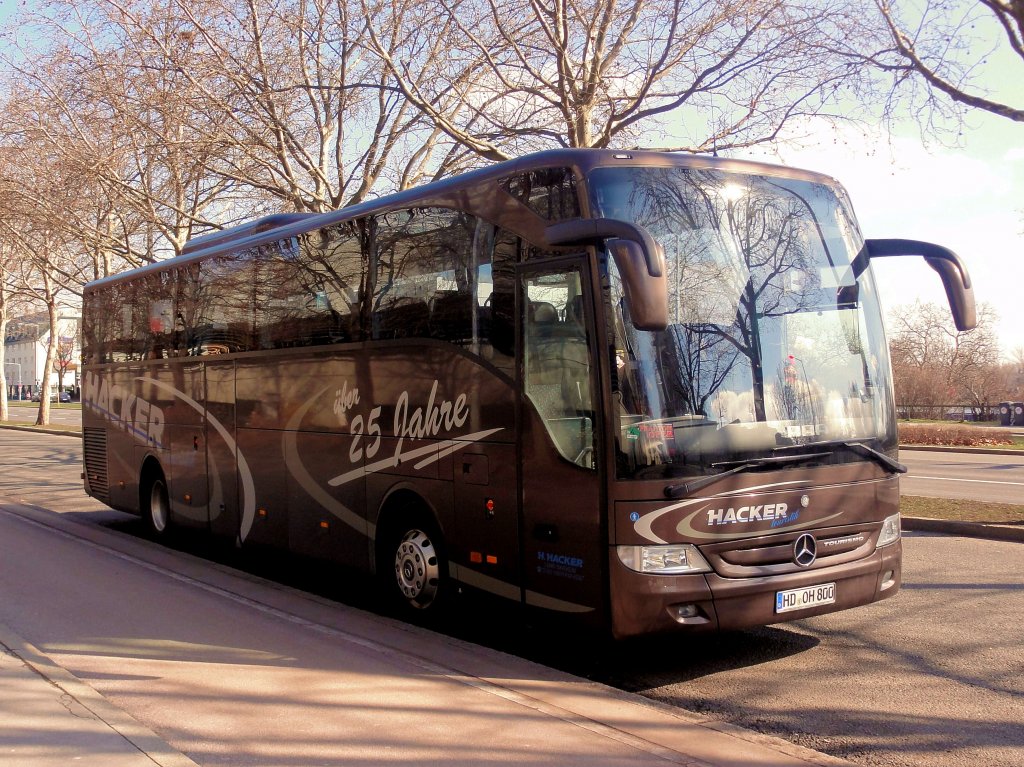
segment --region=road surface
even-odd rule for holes
[[[985,502],[1024,504],[1024,451],[1019,455],[1003,455],[902,450],[899,460],[908,466],[909,472],[901,478],[901,490],[902,494],[930,497],[964,499]]]

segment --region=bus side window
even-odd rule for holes
[[[580,214],[579,202],[574,173],[570,167],[538,169],[504,179],[502,183],[509,194],[531,209],[535,213],[546,220],[555,221],[577,218]]]
[[[375,281],[372,299],[372,334],[374,339],[430,338],[474,348],[480,321],[474,322],[476,274],[473,270],[473,247],[477,220],[453,209],[424,208],[391,212],[378,218],[374,246],[370,252],[370,261],[375,260]]]
[[[234,253],[215,257],[202,263],[200,268],[203,291],[195,300],[195,331],[189,353],[193,356],[209,356],[251,350],[253,341],[253,325],[254,281],[252,267],[252,255],[247,253]]]

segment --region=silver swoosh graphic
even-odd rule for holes
[[[255,515],[255,491],[253,477],[244,456],[238,449],[236,441],[221,422],[209,414],[207,410],[199,403],[184,393],[171,386],[153,378],[143,376],[134,379],[152,384],[158,388],[168,392],[188,405],[202,415],[217,431],[237,461],[243,489],[243,504],[241,525],[239,540],[244,542],[251,529]]]
[[[319,504],[342,522],[358,532],[371,538],[375,538],[375,526],[324,491],[308,472],[299,457],[297,447],[298,428],[303,418],[312,406],[332,386],[326,386],[305,402],[290,420],[282,437],[282,445],[286,465],[289,471],[303,489]]]

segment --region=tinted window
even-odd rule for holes
[[[248,351],[255,348],[254,310],[257,290],[256,263],[259,253],[247,252],[218,256],[202,262],[199,267],[198,277],[188,282],[184,299],[189,317],[194,317],[194,326],[188,334],[190,356],[206,356]]]
[[[505,179],[503,183],[509,194],[527,206],[542,218],[552,221],[576,218],[580,216],[575,177],[570,168],[554,168],[537,170]]]

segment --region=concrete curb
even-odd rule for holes
[[[0,425],[0,428],[33,433],[81,438],[83,432],[79,431],[56,429],[39,427],[31,425],[17,425],[8,423]]]
[[[113,704],[90,686],[53,661],[50,657],[12,631],[9,627],[0,623],[0,645],[21,661],[44,682],[48,684],[67,697],[61,703],[67,708],[68,698],[86,711],[94,719],[97,728],[110,730],[124,740],[124,749],[126,753],[138,752],[155,765],[162,767],[200,767],[194,761],[175,749],[124,711]],[[60,740],[60,731],[53,731],[53,737]],[[55,740],[56,746],[63,745]]]
[[[1024,542],[1024,527],[976,523],[926,518],[902,517],[901,524],[902,529],[908,531],[932,532],[947,535],[970,537],[1013,542]]]

